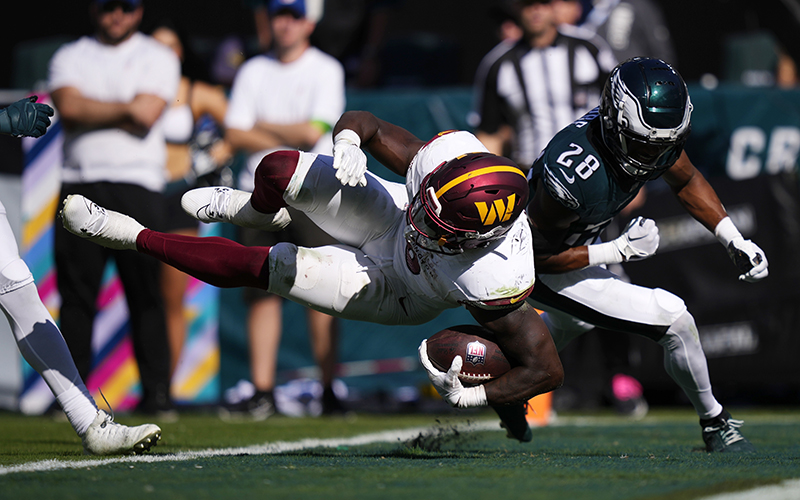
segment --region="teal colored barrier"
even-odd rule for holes
[[[690,93],[694,108],[692,123],[692,132],[686,147],[687,152],[696,166],[709,176],[724,176],[736,180],[749,179],[761,174],[775,174],[796,169],[800,152],[800,90],[784,90],[772,88],[753,88],[738,86],[722,86],[711,91],[698,86],[690,86]]]

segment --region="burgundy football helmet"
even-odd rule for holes
[[[412,201],[407,211],[406,238],[424,248],[433,251],[453,254],[484,246],[502,237],[511,227],[526,207],[529,189],[525,174],[509,159],[488,153],[470,153],[442,163],[423,179],[419,192]]]

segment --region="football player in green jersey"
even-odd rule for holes
[[[559,349],[594,326],[647,336],[665,348],[665,370],[681,387],[698,413],[707,451],[748,452],[756,449],[738,430],[743,421],[733,419],[713,395],[705,355],[700,344],[695,322],[682,299],[662,289],[651,289],[628,283],[606,269],[605,265],[650,257],[658,248],[659,238],[656,222],[641,217],[634,219],[617,239],[600,244],[596,237],[633,198],[646,182],[662,176],[684,208],[717,237],[741,272],[740,280],[755,282],[768,276],[768,264],[765,254],[753,241],[745,240],[728,216],[714,190],[682,150],[691,128],[692,107],[685,82],[671,66],[658,59],[634,58],[617,65],[606,83],[600,106],[558,133],[532,166],[530,177],[532,196],[527,209],[534,236],[535,264],[538,277],[530,299],[545,312],[544,318]]]

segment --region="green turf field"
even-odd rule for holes
[[[753,488],[800,477],[800,410],[775,410],[763,411],[734,409],[734,417],[746,419],[742,431],[760,450],[756,455],[708,454],[700,450],[700,428],[691,410],[654,410],[642,421],[631,421],[608,413],[560,415],[554,425],[534,430],[534,441],[525,445],[506,439],[492,413],[396,415],[359,414],[345,418],[297,419],[277,416],[260,423],[226,423],[212,414],[182,414],[177,422],[163,424],[164,440],[153,451],[142,457],[86,457],[68,423],[47,418],[0,414],[0,498],[19,499],[116,498],[187,499],[267,498],[272,499],[333,498],[503,500],[513,498],[556,499],[688,499]],[[119,416],[118,420],[129,425],[143,422],[139,418]]]

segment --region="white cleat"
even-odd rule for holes
[[[130,427],[114,422],[111,416],[101,409],[82,439],[85,454],[100,455],[125,454],[138,454],[147,451],[160,440],[162,430],[155,424],[146,424],[134,427]]]
[[[241,227],[257,229],[265,231],[277,231],[285,228],[291,222],[291,218],[286,209],[282,208],[275,214],[266,214],[256,211],[250,203],[250,193],[226,187],[204,187],[190,190],[183,195],[181,201],[182,208],[186,213],[204,223],[219,222],[227,222]]]
[[[108,248],[119,250],[136,250],[136,239],[139,233],[145,228],[133,218],[115,211],[107,210],[81,195],[69,195],[64,199],[62,208],[59,214],[64,228],[76,235]]]

